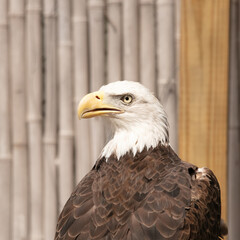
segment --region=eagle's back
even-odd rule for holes
[[[146,150],[133,156],[132,154],[126,154],[118,161],[113,155],[107,161],[103,158],[98,161],[92,170],[78,185],[70,198],[66,204],[59,218],[55,240],[85,239],[147,239],[199,239],[219,239],[220,233],[220,216],[221,212],[220,199],[220,192],[218,183],[213,173],[207,169],[198,170],[195,166],[181,161],[171,148],[160,145],[154,149]]]

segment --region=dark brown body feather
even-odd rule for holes
[[[171,148],[160,145],[153,149],[139,153],[134,158],[131,154],[127,154],[118,160],[112,155],[107,162],[104,158],[99,160],[93,168],[78,185],[67,202],[59,218],[55,240],[85,239],[122,239],[126,240],[153,239],[173,239],[171,240],[187,239],[204,240],[209,239],[214,240],[220,238],[220,217],[221,213],[220,198],[220,189],[217,180],[212,172],[208,169],[200,171],[193,165],[181,161]]]

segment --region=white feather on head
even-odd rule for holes
[[[119,159],[128,152],[132,152],[134,156],[137,152],[141,152],[146,147],[147,149],[156,147],[160,143],[165,145],[169,144],[168,125],[167,116],[160,102],[150,91],[141,84],[137,82],[125,81],[117,81],[101,87],[100,90],[104,92],[104,102],[110,103],[114,106],[124,110],[124,112],[120,114],[109,114],[107,118],[110,120],[114,129],[114,136],[106,145],[102,151],[101,156],[107,159],[113,154]],[[121,100],[121,96],[128,94],[134,98],[131,104],[124,104]]]

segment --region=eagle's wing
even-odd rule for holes
[[[66,203],[59,217],[55,236],[55,240],[71,240],[76,239],[80,232],[83,239],[87,239],[89,229],[85,227],[89,224],[90,218],[93,212],[93,195],[92,191],[91,186],[94,180],[94,176],[95,176],[93,171],[92,171],[84,177],[77,186],[69,199]]]
[[[187,163],[183,163],[178,167],[183,167],[181,171],[177,168],[171,173],[171,177],[165,177],[165,180],[154,186],[154,191],[147,199],[144,205],[136,211],[134,213],[132,217],[132,233],[133,239],[140,239],[144,236],[142,239],[168,239],[174,240],[178,239],[197,240],[203,240],[207,239],[216,240],[221,238],[220,219],[221,215],[220,194],[220,190],[218,182],[212,171],[207,168],[203,168],[199,169],[193,165]],[[146,233],[150,237],[145,237]]]
[[[169,239],[175,240],[180,239],[182,240],[189,239],[190,233],[190,227],[185,226],[186,209],[191,205],[191,184],[190,177],[186,176],[186,172],[181,165],[178,165],[164,176],[165,172],[162,172],[163,176],[160,176],[159,181],[154,183],[154,174],[156,174],[156,168],[150,172],[149,170],[145,176],[148,181],[153,181],[154,186],[152,189],[143,205],[134,212],[132,216],[132,224],[131,228],[133,239]]]

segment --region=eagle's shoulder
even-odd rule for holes
[[[190,225],[192,239],[219,239],[221,236],[221,227],[220,223],[221,219],[221,212],[220,187],[216,177],[210,169],[206,168],[198,168],[194,166],[190,166],[188,169],[190,175],[192,179],[191,184],[191,204],[187,212],[185,220],[186,224]],[[201,236],[198,235],[201,234]]]

